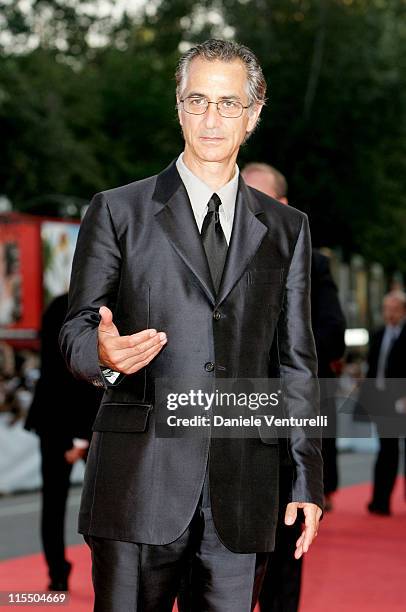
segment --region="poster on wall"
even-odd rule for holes
[[[40,324],[42,302],[40,289],[41,283],[38,222],[26,216],[15,214],[0,219],[0,338],[11,340],[33,340],[37,338]]]
[[[14,324],[20,320],[22,315],[22,298],[21,294],[22,280],[20,251],[18,243],[13,237],[10,237],[3,242],[0,242],[0,325],[3,326]]]
[[[44,301],[45,306],[55,297],[68,291],[73,257],[79,229],[79,224],[48,221],[42,223],[41,230],[43,265],[43,279]]]

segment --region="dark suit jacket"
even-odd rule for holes
[[[58,337],[67,312],[68,304],[68,295],[64,294],[54,299],[45,311],[42,319],[41,338],[41,372],[27,418],[25,428],[36,433],[43,438],[48,437],[58,441],[63,449],[68,449],[72,447],[72,440],[76,437],[90,440],[92,433],[92,426],[99,407],[102,395],[99,389],[73,377],[66,365],[59,348]]]
[[[331,275],[328,257],[313,249],[311,281],[311,299],[312,327],[315,339],[318,362],[318,378],[333,378],[335,375],[331,368],[331,362],[341,358],[345,350],[344,336],[346,323],[338,298],[337,288]]]
[[[398,337],[394,343],[388,355],[386,366],[385,376],[389,378],[406,378],[406,325],[405,323]],[[385,329],[385,327],[381,327],[371,337],[368,355],[368,363],[367,378],[376,378],[380,351]]]
[[[96,195],[82,223],[73,265],[69,312],[60,337],[62,350],[73,373],[97,385],[105,384],[98,363],[97,344],[98,308],[104,304],[112,309],[120,334],[128,334],[150,327],[167,332],[168,344],[147,368],[106,389],[97,420],[88,460],[79,527],[81,532],[107,538],[154,544],[167,544],[180,536],[196,511],[208,460],[212,511],[219,537],[232,550],[240,552],[269,551],[273,549],[278,510],[279,441],[261,432],[262,439],[217,439],[207,434],[199,438],[156,438],[156,406],[147,406],[153,399],[153,385],[159,378],[191,379],[203,389],[219,378],[266,378],[270,370],[270,349],[276,332],[278,336],[279,369],[283,381],[295,374],[308,384],[316,375],[317,363],[311,324],[309,295],[311,250],[307,217],[295,209],[285,206],[250,188],[240,179],[232,236],[221,286],[216,297],[202,243],[184,185],[174,163],[156,176]],[[296,468],[291,487],[291,499],[322,504],[323,493],[320,439],[307,439],[298,431],[290,441],[290,454]],[[297,415],[306,413],[309,384],[302,385],[299,393],[295,384],[286,388],[288,411]]]
[[[405,417],[396,413],[394,406],[395,402],[398,398],[406,396],[406,323],[401,330],[388,355],[385,372],[385,391],[376,390],[375,381],[370,379],[376,379],[380,351],[385,329],[385,327],[381,327],[371,336],[368,354],[368,368],[365,381],[362,385],[358,402],[358,412],[362,414],[368,413],[374,418],[378,416],[395,418],[397,423],[392,419],[392,430],[398,428],[399,435],[405,431]]]

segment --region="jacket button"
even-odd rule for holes
[[[216,365],[212,362],[207,362],[204,366],[205,371],[210,372],[212,372],[214,370],[215,366]]]
[[[221,320],[221,313],[217,310],[213,312],[213,317],[217,322],[220,318]]]

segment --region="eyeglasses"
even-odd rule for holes
[[[230,99],[224,99],[217,102],[212,102],[201,96],[191,96],[181,100],[180,101],[186,113],[197,115],[203,115],[207,110],[210,103],[216,105],[218,113],[223,117],[230,118],[239,118],[242,114],[244,109],[248,108],[252,105],[245,106],[236,100]]]

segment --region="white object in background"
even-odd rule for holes
[[[366,346],[369,341],[369,334],[367,329],[363,328],[351,328],[345,330],[345,344],[347,347],[362,346]]]
[[[42,485],[40,468],[39,438],[34,434],[23,429],[23,421],[20,421],[9,427],[10,413],[1,413],[0,418],[0,494],[9,494],[14,492],[36,490],[40,489]],[[79,483],[83,482],[84,466],[83,461],[77,461],[72,469],[71,483]]]

